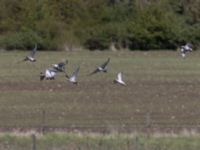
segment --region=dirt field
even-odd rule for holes
[[[37,62],[33,64],[29,63],[23,63],[15,64],[18,60],[22,59],[28,52],[2,52],[0,56],[0,67],[1,71],[0,78],[0,126],[1,130],[11,130],[15,129],[24,130],[34,129],[39,130],[71,130],[92,131],[109,132],[116,131],[123,132],[146,131],[156,131],[175,132],[184,129],[200,129],[200,65],[199,52],[191,53],[184,61],[177,52],[168,51],[164,52],[157,51],[149,52],[82,52],[41,52],[37,53]],[[67,67],[69,74],[80,64],[81,68],[78,78],[79,82],[77,86],[70,84],[65,78],[63,74],[58,74],[55,81],[39,81],[39,73],[51,65],[60,61],[65,58],[70,59]],[[108,67],[109,69],[108,73],[102,73],[91,76],[85,76],[97,66],[106,60],[110,56],[111,61]],[[114,79],[118,71],[124,72],[124,79],[127,84],[125,87],[113,84]]]

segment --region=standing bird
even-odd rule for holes
[[[35,62],[36,60],[34,57],[37,50],[37,45],[36,43],[34,49],[32,49],[32,50],[30,54],[31,55],[26,56],[23,61],[26,61]]]
[[[122,73],[120,71],[117,75],[117,78],[112,82],[117,83],[121,85],[124,85],[125,87],[126,83],[122,80]]]
[[[103,72],[106,73],[107,71],[107,66],[110,61],[110,58],[108,58],[108,60],[100,66],[96,68],[97,69],[92,72],[93,73],[88,74],[91,75],[95,74],[99,72]]]
[[[70,82],[77,85],[78,83],[76,79],[80,69],[80,67],[78,67],[72,74],[72,75],[68,77],[68,75],[65,76],[68,78],[69,82]]]
[[[193,47],[191,43],[187,43],[186,45],[181,46],[181,49],[180,50],[182,58],[185,58],[186,56],[187,51],[188,52],[192,52],[193,51],[192,47]]]

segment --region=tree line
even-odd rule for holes
[[[125,49],[133,50],[138,49],[142,50],[159,49],[176,49],[179,45],[187,42],[191,42],[197,47],[199,46],[200,38],[200,0],[52,0],[0,0],[0,47],[10,50],[15,49],[29,49],[36,43],[38,43],[39,49],[50,50],[61,50],[64,48],[72,49],[77,46],[80,46],[90,50]]]

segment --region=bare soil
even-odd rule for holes
[[[18,91],[35,92],[39,91],[47,94],[52,93],[63,94],[61,97],[51,97],[53,105],[42,109],[46,112],[44,120],[42,120],[42,112],[35,113],[31,105],[26,104],[28,110],[29,106],[31,112],[22,115],[18,109],[12,113],[7,113],[7,116],[0,116],[0,118],[4,117],[11,118],[11,119],[1,119],[5,121],[0,125],[2,130],[10,130],[14,129],[25,130],[33,129],[40,130],[70,130],[92,131],[103,132],[120,131],[124,132],[137,131],[154,131],[177,132],[184,129],[193,130],[200,130],[200,114],[199,107],[200,103],[199,99],[200,95],[200,84],[195,81],[191,81],[187,82],[182,80],[178,81],[140,80],[130,81],[126,87],[113,84],[112,81],[107,81],[103,82],[97,81],[90,82],[86,81],[82,81],[76,86],[66,82],[61,82],[54,80],[56,81],[32,82],[8,82],[0,83],[0,91]],[[12,118],[14,112],[16,116],[20,115],[24,119],[16,118]],[[30,115],[33,119],[39,117],[40,119],[30,122]],[[44,103],[48,105],[49,101],[44,98]],[[18,121],[10,121],[12,119],[18,119]],[[59,108],[61,104],[65,108]],[[23,107],[19,109],[23,112]]]

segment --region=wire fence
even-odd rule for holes
[[[48,132],[60,130],[63,131],[91,131],[95,132],[108,133],[113,131],[126,132],[142,131],[146,132],[147,131],[152,132],[156,131],[167,132],[172,131],[177,132],[183,130],[193,130],[200,131],[200,113],[198,112],[189,114],[185,114],[179,113],[181,114],[167,113],[162,114],[160,113],[149,113],[151,112],[143,113],[137,113],[130,116],[123,115],[119,116],[115,115],[100,116],[84,116],[78,115],[70,116],[69,114],[55,113],[43,110],[39,112],[13,113],[8,113],[0,114],[0,130],[4,131],[15,130],[25,131],[28,130],[35,130],[43,133]]]
[[[186,114],[169,112],[167,113],[143,112],[133,114],[129,116],[125,114],[119,116],[115,115],[107,116],[100,115],[91,117],[92,116],[82,116],[79,114],[72,116],[69,114],[65,114],[57,112],[53,112],[44,110],[34,112],[30,111],[25,113],[19,112],[12,113],[5,110],[5,113],[0,114],[0,131],[12,131],[29,132],[31,129],[45,136],[47,133],[51,133],[57,131],[72,132],[70,131],[87,132],[97,132],[103,134],[108,134],[113,132],[122,133],[144,133],[146,138],[151,138],[152,133],[158,132],[159,133],[179,133],[184,130],[190,131],[194,131],[198,133],[200,130],[200,121],[199,112],[194,113],[184,113]],[[162,145],[154,145],[154,148],[151,147],[146,147],[143,143],[144,141],[140,140],[140,136],[136,134],[135,136],[130,138],[131,139],[126,139],[126,143],[122,145],[122,149],[127,150],[146,150],[149,148],[153,149],[151,150],[162,148]],[[73,148],[74,150],[97,149],[95,150],[107,149],[111,150],[115,148],[115,144],[120,144],[116,141],[111,147],[104,141],[99,140],[96,144],[92,143],[91,139],[86,138],[84,143],[78,143],[81,144]],[[39,144],[41,139],[35,133],[30,135],[31,140],[27,145],[26,149],[34,150],[45,149],[53,150],[53,146],[52,148],[51,145],[45,144],[42,146]],[[66,143],[62,143],[63,147],[57,146],[56,149],[60,150],[64,147],[66,149],[70,149],[74,141],[66,141]],[[16,143],[16,147],[21,150],[22,146],[20,148],[20,144]],[[5,146],[0,141],[0,150],[1,146]],[[53,141],[47,141],[50,143]],[[49,147],[47,148],[41,148],[43,147]],[[167,149],[164,146],[163,149]],[[56,142],[56,140],[52,142]]]

